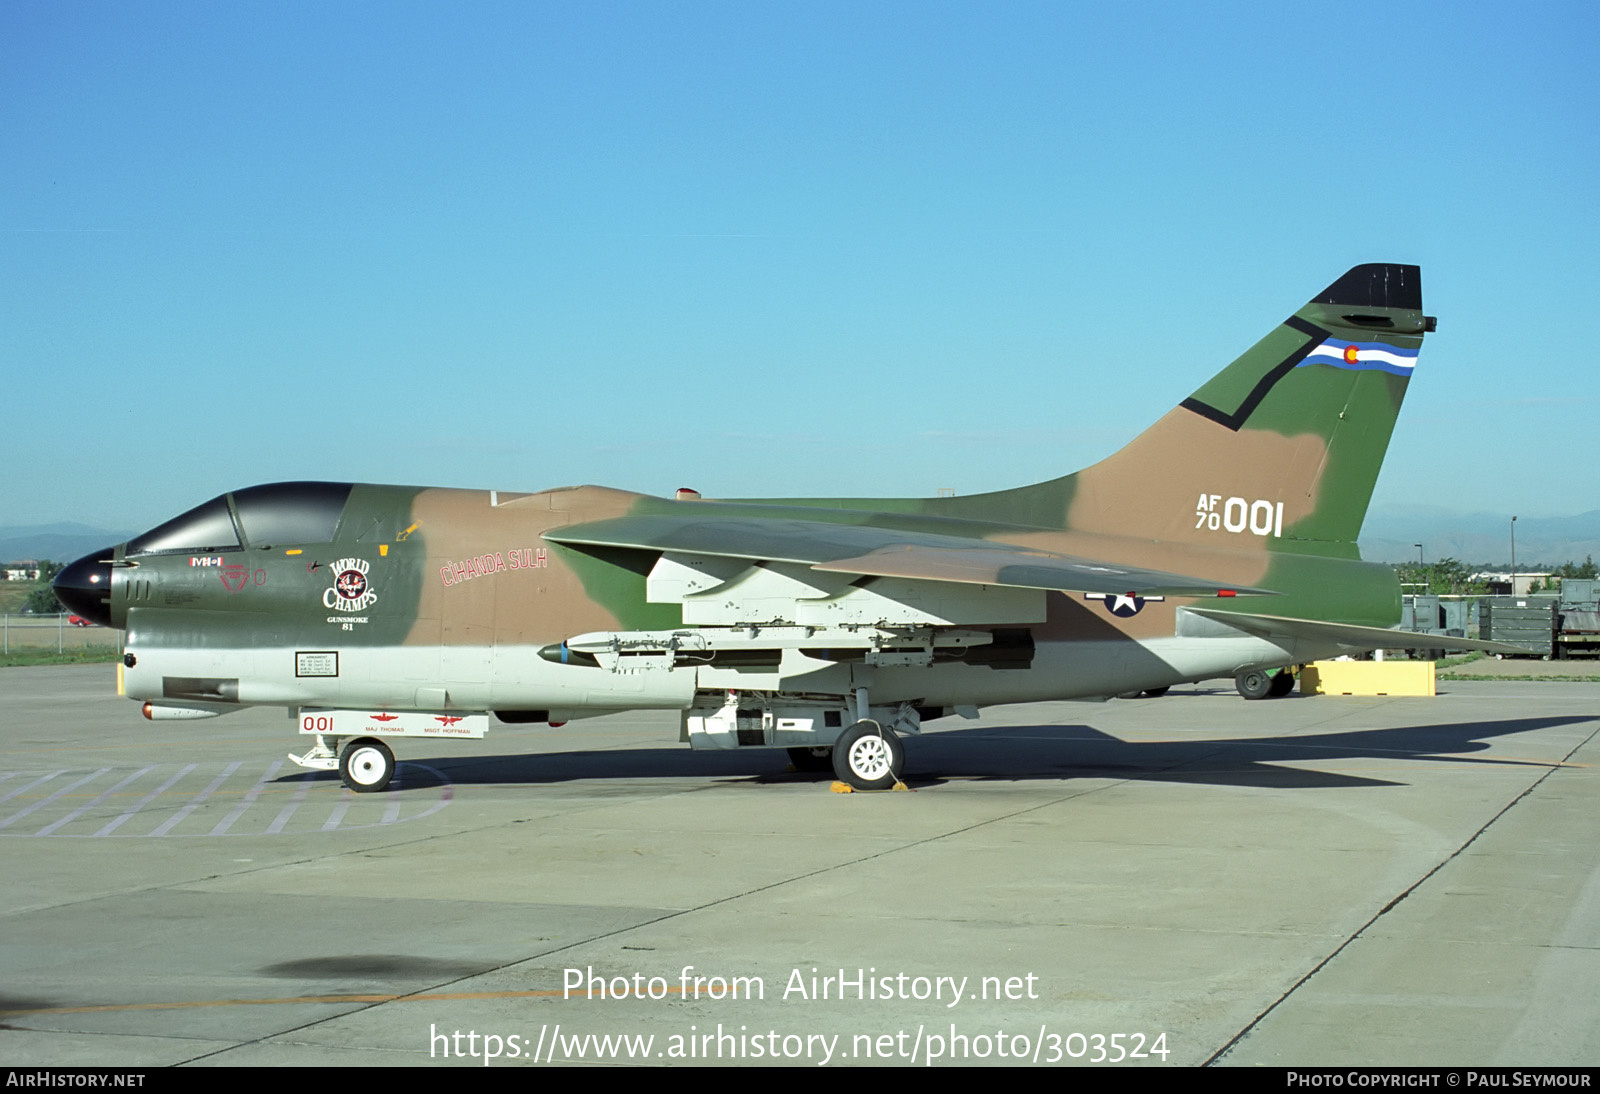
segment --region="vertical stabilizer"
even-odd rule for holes
[[[1351,555],[1425,333],[1434,323],[1422,313],[1418,266],[1370,263],[1353,268],[1312,299],[1113,457],[1058,482],[1067,500],[1067,528],[1226,546],[1253,541],[1302,541],[1312,551]]]

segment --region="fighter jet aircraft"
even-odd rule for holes
[[[1249,699],[1287,691],[1276,669],[1347,651],[1402,647],[1398,583],[1388,566],[1362,562],[1355,541],[1426,331],[1418,266],[1370,263],[1347,272],[1120,451],[1079,473],[993,494],[915,499],[706,500],[687,489],[668,499],[585,485],[531,493],[303,481],[255,486],[220,496],[141,535],[72,563],[54,581],[60,601],[82,617],[127,631],[121,685],[151,719],[207,718],[256,704],[287,707],[314,746],[295,761],[339,773],[353,791],[384,790],[395,770],[391,737],[481,737],[495,722],[545,723],[639,707],[681,711],[682,738],[695,748],[773,748],[862,789],[893,786],[905,766],[902,736],[917,734],[924,720],[993,704],[1162,692],[1173,684],[1234,676]],[[1477,648],[1477,643],[1428,635],[1428,647]]]

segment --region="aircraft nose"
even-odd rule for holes
[[[112,589],[112,559],[115,548],[109,547],[86,555],[62,569],[53,580],[52,589],[59,602],[71,612],[102,626],[114,626],[110,601]]]

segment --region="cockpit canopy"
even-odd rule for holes
[[[315,544],[333,541],[353,484],[303,481],[260,485],[219,496],[128,541],[125,555],[189,552],[212,552],[290,544]]]

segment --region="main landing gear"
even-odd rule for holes
[[[1272,697],[1282,697],[1287,695],[1293,690],[1295,683],[1295,675],[1291,668],[1286,667],[1274,673],[1272,670],[1254,670],[1240,674],[1235,677],[1236,688],[1241,696],[1248,700],[1256,700]]]
[[[871,720],[863,720],[849,727],[839,736],[832,749],[832,765],[837,778],[858,790],[885,790],[893,788],[899,781],[899,775],[904,769],[905,757],[904,746],[894,732]]]

